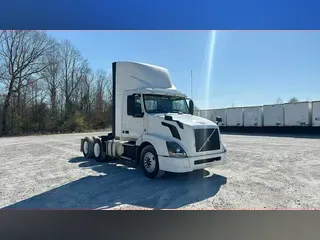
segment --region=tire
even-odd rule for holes
[[[93,146],[93,151],[94,159],[98,162],[105,162],[107,159],[106,154],[107,153],[103,152],[102,145],[102,143],[100,139],[98,138],[97,137],[94,141]]]
[[[88,159],[88,158],[92,158],[93,156],[93,144],[94,142],[93,138],[89,137],[85,137],[83,143],[82,150],[84,157]]]
[[[141,153],[140,157],[140,161],[141,167],[145,176],[152,179],[164,177],[165,171],[160,170],[159,167],[158,155],[157,155],[156,151],[152,145],[146,145],[148,146],[144,147]]]

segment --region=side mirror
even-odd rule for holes
[[[139,99],[140,95],[138,94],[132,94],[134,95],[129,95],[127,99],[127,115],[132,116],[135,118],[142,118],[144,115],[143,111],[142,113],[141,105],[140,103],[136,101],[138,96]]]
[[[218,123],[222,122],[222,118],[220,117],[216,117],[216,123]]]
[[[192,116],[194,113],[194,104],[192,100],[190,98],[189,105],[189,112]]]

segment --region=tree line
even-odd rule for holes
[[[1,136],[41,133],[58,133],[80,131],[91,129],[105,129],[111,124],[112,94],[112,76],[103,70],[92,71],[88,61],[69,40],[58,40],[51,37],[44,31],[12,31],[0,31],[0,124]]]
[[[287,103],[298,103],[299,101],[299,99],[297,97],[293,97],[289,99]],[[284,103],[282,99],[278,97],[276,101],[276,104],[283,104]]]

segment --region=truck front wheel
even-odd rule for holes
[[[165,172],[159,169],[159,165],[158,156],[156,152],[156,151],[152,145],[146,145],[148,146],[144,147],[141,153],[140,160],[141,165],[145,176],[149,178],[159,178],[163,177]]]

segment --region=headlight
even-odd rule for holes
[[[187,155],[183,148],[177,143],[175,142],[166,142],[167,147],[168,151],[170,157],[187,157]]]

